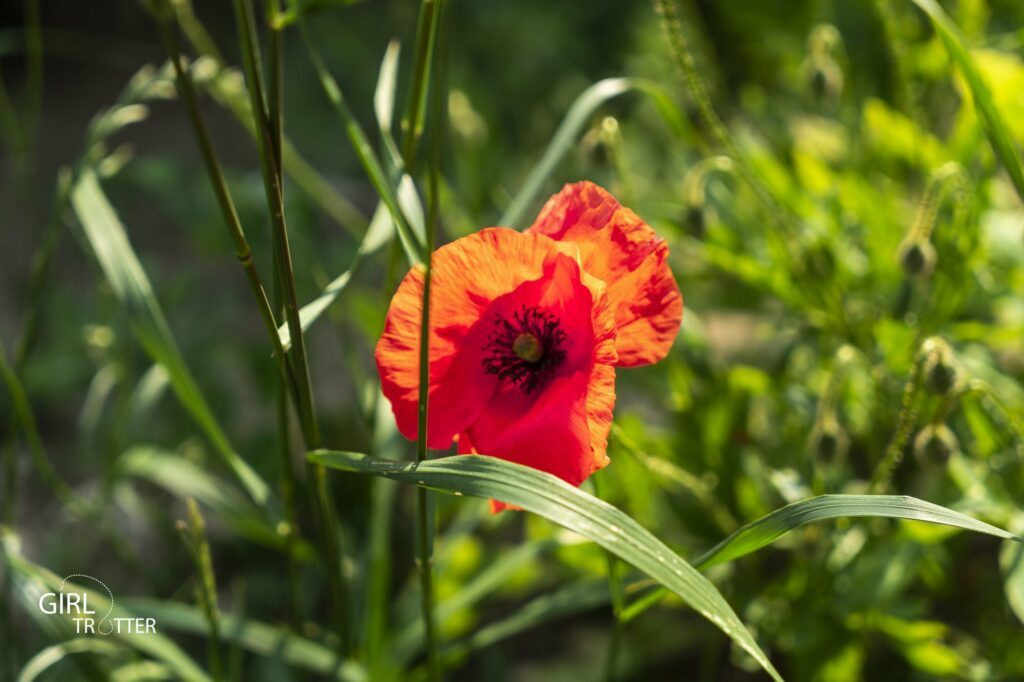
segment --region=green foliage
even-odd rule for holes
[[[111,33],[139,18],[147,28],[122,37],[63,30],[76,16],[29,0],[24,23],[0,36],[1,270],[5,277],[0,309],[0,679],[212,679],[264,679],[423,680],[432,651],[448,676],[470,679],[675,679],[681,669],[710,680],[777,673],[790,680],[941,679],[1024,679],[1024,543],[1024,305],[1023,6],[1006,0],[710,3],[585,3],[423,3],[257,2],[242,42],[231,14],[185,0],[150,2],[173,25],[238,225],[253,258],[241,273],[187,126],[187,109],[145,16],[131,3],[109,9]],[[524,228],[552,191],[579,178],[601,183],[666,238],[686,306],[683,330],[669,357],[654,367],[618,371],[609,467],[579,491],[539,473],[487,458],[438,456],[417,466],[380,393],[372,355],[395,284],[423,255],[435,226],[438,244],[492,224]],[[83,638],[67,619],[40,614],[37,597],[60,581],[59,571],[97,574],[115,586],[115,614],[156,617],[157,636]],[[325,451],[312,459],[346,470],[321,478],[306,463],[296,418],[319,426]],[[425,632],[417,567],[433,550],[435,642]],[[299,328],[309,365],[309,402],[296,404],[293,336]],[[349,637],[333,620],[331,585],[347,583]],[[416,517],[414,491],[384,477],[444,492]],[[494,515],[467,496],[503,498],[527,510]],[[183,548],[174,524],[202,517],[206,530]],[[428,549],[416,546],[414,518],[437,521]],[[244,281],[258,270],[267,289],[264,311]],[[333,499],[340,523],[334,533],[313,500]],[[274,128],[276,92],[283,96],[283,130]],[[283,270],[282,231],[287,233],[292,279]],[[287,325],[278,291],[295,296]],[[198,579],[203,608],[189,605]],[[217,664],[200,663],[215,645]]]

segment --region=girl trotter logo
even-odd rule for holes
[[[105,636],[113,634],[152,634],[156,632],[155,618],[133,617],[124,617],[110,618],[114,608],[114,598],[111,590],[100,580],[92,576],[84,574],[72,574],[65,577],[61,582],[57,592],[48,592],[41,595],[38,604],[44,614],[69,616],[74,623],[76,634],[95,634]],[[96,612],[89,607],[89,593],[83,589],[79,591],[65,590],[67,583],[71,578],[84,578],[99,584],[109,595],[109,606],[102,618],[95,620]]]

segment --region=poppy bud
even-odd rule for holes
[[[914,441],[914,455],[922,465],[944,465],[959,448],[957,440],[951,430],[944,424],[930,424],[920,431]]]
[[[842,459],[848,450],[849,438],[833,416],[827,415],[813,429],[810,436],[810,450],[822,462],[829,463]]]
[[[683,223],[689,232],[699,239],[704,236],[706,227],[706,218],[704,208],[700,206],[691,205],[693,206],[687,206],[684,212]]]
[[[929,241],[916,238],[912,238],[901,247],[900,256],[900,261],[906,274],[910,276],[928,276],[934,267],[936,257],[934,248]]]
[[[829,102],[837,100],[842,93],[843,85],[843,76],[841,71],[831,58],[814,58],[805,65],[806,77],[808,81],[807,86],[816,102]]]
[[[926,356],[923,368],[924,383],[928,390],[937,395],[946,395],[954,388],[958,380],[958,369],[952,351],[946,342],[939,338],[930,338],[924,345]]]

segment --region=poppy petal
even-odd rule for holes
[[[483,357],[487,328],[479,323],[491,307],[527,282],[539,281],[560,257],[576,264],[562,253],[576,248],[557,243],[541,235],[527,235],[503,228],[488,228],[439,248],[433,255],[432,262],[429,415],[428,446],[442,450],[479,415],[498,386],[499,378],[487,372]],[[419,353],[423,284],[423,268],[414,268],[404,278],[392,300],[375,354],[383,392],[392,405],[399,431],[408,439],[416,439],[418,428]]]
[[[525,393],[519,385],[507,382],[501,384],[485,407],[459,439],[460,453],[480,452],[549,472],[574,485],[578,485],[592,473],[608,463],[606,451],[614,401],[615,323],[603,283],[584,272],[568,257],[562,256],[553,271],[535,286],[523,286],[515,293],[516,303],[541,306],[556,313],[571,345],[558,372],[538,394]]]
[[[626,367],[650,364],[666,357],[679,330],[683,313],[683,300],[667,262],[668,246],[647,224],[604,189],[590,182],[568,184],[549,200],[527,233],[545,234],[555,240],[574,242],[579,248],[583,269],[606,283],[616,313],[618,365]]]

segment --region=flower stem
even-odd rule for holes
[[[402,157],[405,168],[412,173],[416,148],[423,131],[424,120],[424,101],[430,82],[429,66],[434,54],[441,7],[441,2],[437,0],[423,0],[419,15],[416,42],[414,68],[410,94],[402,124],[402,129],[404,135]]]
[[[417,444],[416,457],[418,463],[427,460],[429,383],[430,296],[431,292],[432,256],[439,218],[439,179],[441,168],[441,153],[446,119],[444,115],[445,89],[442,85],[443,63],[436,50],[426,50],[433,73],[433,86],[431,93],[431,109],[432,129],[429,165],[427,215],[425,235],[424,280],[421,323]],[[429,680],[440,680],[441,676],[437,629],[434,611],[435,603],[432,548],[434,520],[430,515],[429,492],[423,488],[417,488],[417,561],[421,585],[421,599]],[[436,37],[443,10],[444,0],[424,0],[421,15],[419,42],[433,43],[435,39],[424,36],[424,15],[433,16],[431,35]],[[428,68],[417,69],[416,80],[420,85],[413,88],[413,97],[419,99]],[[407,132],[407,150],[415,150],[415,140],[409,143],[415,131],[410,128]],[[416,107],[411,107],[411,116],[417,116]],[[415,117],[410,120],[415,128]]]
[[[283,164],[281,153],[281,103],[282,81],[280,73],[272,79],[271,100],[278,100],[268,106],[264,93],[256,30],[250,0],[235,0],[235,9],[253,117],[256,124],[258,145],[265,192],[272,221],[272,240],[283,298],[286,319],[291,338],[290,365],[295,383],[296,402],[306,447],[310,450],[320,447],[320,435],[315,410],[309,367],[299,313],[299,307],[284,209]],[[318,514],[329,587],[339,639],[339,654],[349,655],[353,643],[349,615],[348,587],[344,572],[337,517],[323,465],[312,466],[314,499]],[[271,51],[277,54],[271,60],[274,70],[280,71],[280,36],[271,39]],[[272,122],[271,111],[277,122]]]
[[[616,669],[621,645],[622,631],[624,626],[625,596],[617,558],[609,552],[604,551],[608,583],[613,609],[614,622],[605,660],[604,679],[609,682],[616,679]],[[595,496],[602,498],[602,486],[600,474],[592,478]]]

